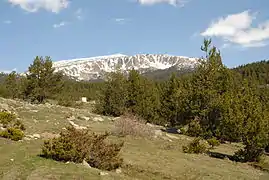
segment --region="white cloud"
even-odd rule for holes
[[[239,45],[245,47],[260,47],[265,46],[267,45],[266,41],[269,40],[269,21],[261,23],[256,27],[252,27],[253,20],[255,20],[255,14],[250,14],[250,12],[249,11],[245,11],[237,14],[228,15],[228,16],[224,18],[220,18],[216,21],[211,23],[211,24],[205,31],[200,34],[203,36],[221,37],[224,41]]]
[[[167,3],[174,6],[185,6],[183,5],[189,1],[186,0],[138,0],[139,3],[143,5],[151,5],[159,3]]]
[[[9,20],[6,20],[2,22],[5,24],[11,24],[13,22]]]
[[[67,23],[64,21],[61,22],[57,24],[54,24],[53,27],[55,28],[59,28],[66,25]]]
[[[8,2],[14,5],[19,6],[23,9],[29,12],[36,12],[41,9],[42,9],[55,13],[57,13],[63,9],[67,8],[70,2],[68,1],[70,0],[8,0]]]

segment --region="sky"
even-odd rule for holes
[[[50,56],[54,61],[78,58],[116,54],[134,55],[144,53],[165,54],[195,57],[200,57],[204,54],[200,49],[204,38],[211,38],[213,45],[220,49],[224,64],[229,67],[233,67],[251,62],[269,59],[269,0],[227,0],[223,1],[217,0],[0,0],[0,71],[8,72],[14,70],[21,72],[25,71],[32,62],[35,56]]]

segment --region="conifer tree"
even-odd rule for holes
[[[35,101],[39,103],[41,103],[49,97],[53,95],[55,93],[59,93],[62,89],[63,84],[62,77],[63,77],[61,73],[55,73],[54,70],[55,70],[52,65],[52,61],[50,57],[45,57],[45,58],[37,56],[31,65],[29,66],[27,75],[26,80],[26,86],[24,91],[25,97],[29,99],[33,102]]]
[[[161,110],[162,116],[166,122],[167,120],[171,126],[175,126],[178,123],[179,119],[179,104],[180,106],[179,102],[181,97],[179,97],[179,91],[181,90],[179,86],[179,81],[176,76],[173,72],[169,80],[167,81],[163,90],[162,99],[162,106]]]
[[[17,75],[15,71],[14,71],[9,74],[8,75],[5,80],[5,86],[10,97],[13,98],[17,98],[19,94],[19,88]]]
[[[102,90],[100,95],[98,98],[97,103],[95,108],[97,112],[105,115],[118,116],[122,115],[126,112],[127,94],[127,81],[124,75],[118,71],[117,71],[107,75],[107,77],[103,90]]]

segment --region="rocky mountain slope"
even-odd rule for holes
[[[54,62],[53,66],[55,67],[56,71],[62,71],[66,75],[74,78],[78,80],[90,80],[103,79],[105,74],[109,72],[113,72],[118,69],[123,72],[127,72],[133,68],[133,69],[137,70],[142,73],[146,73],[151,72],[158,70],[163,70],[168,69],[172,67],[179,70],[185,70],[194,69],[198,62],[198,58],[192,58],[181,56],[175,56],[160,54],[161,55],[153,54],[141,54],[132,56],[128,56],[120,54],[114,54],[116,55],[105,56],[101,56],[88,58],[84,58],[67,60],[63,60]]]

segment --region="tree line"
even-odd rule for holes
[[[242,66],[235,69],[229,69],[223,64],[220,51],[215,47],[211,45],[211,40],[205,40],[201,50],[205,53],[205,57],[200,60],[200,65],[194,72],[178,77],[173,73],[168,81],[157,82],[140,75],[137,71],[131,70],[127,77],[119,72],[111,73],[107,79],[96,104],[96,112],[104,115],[119,116],[127,112],[140,116],[149,122],[157,124],[181,127],[189,135],[202,137],[205,139],[216,138],[223,142],[225,141],[234,142],[243,142],[245,148],[236,153],[237,159],[241,161],[257,161],[262,154],[269,143],[269,95],[269,89],[265,86],[259,86],[267,82],[267,78],[266,73],[269,72],[269,68],[260,70],[254,66],[254,70],[246,66]],[[250,71],[256,73],[245,73]],[[262,73],[261,77],[256,75]]]
[[[167,125],[173,127],[178,127],[188,135],[201,137],[205,139],[215,138],[223,142],[227,141],[232,142],[243,142],[245,148],[237,152],[236,157],[241,161],[257,161],[269,144],[269,88],[267,88],[269,70],[268,61],[263,61],[248,65],[240,66],[234,69],[229,69],[222,62],[221,52],[211,44],[211,40],[205,40],[201,49],[205,54],[196,70],[179,76],[173,73],[168,80],[159,81],[143,76],[137,70],[132,70],[126,75],[118,71],[108,74],[104,82],[98,82],[94,83],[86,82],[77,82],[66,77],[60,73],[55,73],[50,57],[37,57],[29,67],[26,76],[18,76],[14,71],[6,76],[1,75],[0,80],[2,83],[0,90],[0,95],[9,98],[20,98],[35,103],[42,103],[49,99],[55,99],[63,105],[70,106],[82,96],[86,96],[91,100],[96,100],[95,112],[101,114],[111,116],[120,116],[126,113],[133,114],[142,118],[151,123],[162,125]]]

